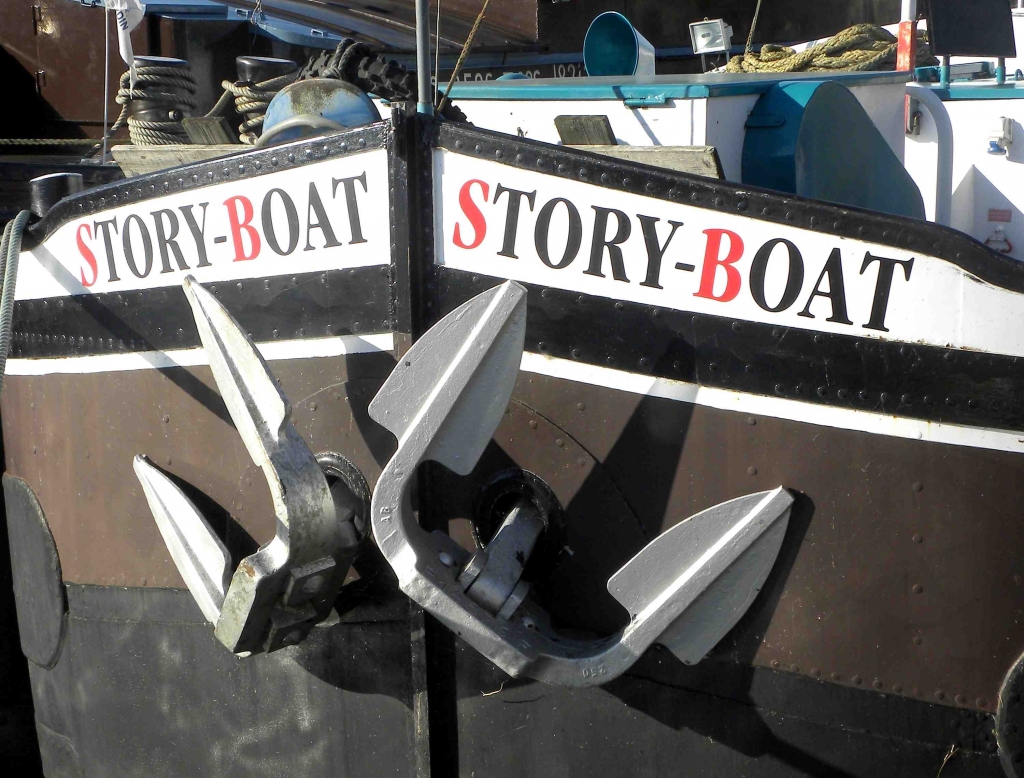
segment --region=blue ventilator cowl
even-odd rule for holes
[[[260,145],[282,143],[322,133],[363,126],[381,120],[380,113],[375,105],[364,92],[349,83],[335,79],[318,78],[296,81],[283,88],[269,104],[265,117]]]

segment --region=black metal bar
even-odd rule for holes
[[[180,286],[22,301],[16,302],[11,356],[27,358],[74,356],[188,348],[200,346],[189,307]],[[391,328],[388,265],[211,283],[205,285],[231,312],[257,342],[388,332]]]
[[[392,302],[396,333],[408,335],[395,343],[399,356],[431,326],[431,295],[434,288],[433,173],[432,157],[437,135],[437,121],[431,117],[415,112],[412,105],[393,107],[394,140],[389,160],[390,168],[393,277]],[[458,770],[458,740],[456,675],[454,635],[433,617],[412,604],[411,617],[411,650],[413,665],[414,719],[416,730],[416,774],[456,775]],[[441,501],[435,495],[438,482],[430,462],[420,467],[417,488],[420,525],[429,530],[447,531],[447,519],[436,510]],[[428,751],[428,760],[421,753],[425,745]]]
[[[895,342],[788,327],[669,309],[526,284],[528,292],[526,351],[609,368],[747,393],[798,400],[803,402],[940,422],[1015,430],[1024,429],[1024,362],[1017,357],[926,345]],[[440,267],[436,274],[438,316],[505,279]]]

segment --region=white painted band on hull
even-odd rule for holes
[[[260,176],[258,167],[249,167],[252,176],[140,200],[108,195],[108,208],[64,222],[40,245],[21,253],[15,297],[18,301],[104,293],[121,293],[179,286],[187,273],[203,284],[244,281],[282,276],[386,265],[390,262],[389,231],[378,215],[387,214],[390,207],[387,150],[373,149],[349,156],[329,159]],[[244,167],[247,162],[240,158],[229,164]]]
[[[908,439],[1010,452],[1024,452],[1024,433],[928,421],[701,386],[692,383],[626,372],[527,352],[523,354],[521,369],[526,372],[642,395],[689,403],[716,409]],[[39,359],[10,359],[7,363],[7,375],[40,376],[55,374],[81,374],[208,365],[203,348],[177,350]],[[342,355],[394,351],[393,333],[281,341],[256,344],[267,361],[332,357]]]
[[[701,386],[686,382],[643,375],[525,352],[520,366],[523,371],[617,390],[635,394],[663,398],[723,410],[901,438],[1011,452],[1024,452],[1024,433],[928,421],[871,412]]]
[[[201,366],[209,365],[204,349],[198,347],[186,349],[93,355],[88,356],[30,359],[8,359],[6,375],[41,376],[55,374],[81,374]],[[394,350],[394,337],[392,333],[353,335],[324,338],[276,341],[257,344],[257,348],[267,361],[332,357],[354,354],[388,352]]]

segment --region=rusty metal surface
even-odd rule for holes
[[[184,586],[150,515],[141,488],[131,472],[132,452],[145,452],[161,467],[209,496],[203,503],[215,527],[225,527],[229,549],[265,543],[274,536],[274,515],[266,482],[234,431],[207,367],[36,377],[8,376],[3,399],[3,420],[8,472],[26,479],[36,493],[53,531],[66,582],[102,585],[176,587]],[[394,365],[389,353],[308,360],[275,361],[272,368],[292,401],[295,426],[314,451],[342,451],[358,466],[372,486],[394,447],[393,438],[367,418],[366,406]]]
[[[1005,453],[911,441],[715,410],[522,373],[512,404],[481,464],[458,488],[439,488],[454,533],[469,546],[468,522],[482,477],[516,466],[542,475],[567,511],[566,536],[553,573],[538,582],[534,591],[566,626],[606,633],[620,626],[625,614],[608,596],[603,582],[645,542],[683,517],[740,493],[783,483],[801,493],[778,567],[748,616],[717,651],[719,655],[859,687],[992,711],[1000,681],[1024,645],[1024,576],[1018,512],[1024,490],[1019,457]],[[148,451],[168,470],[203,490],[259,543],[274,534],[269,493],[227,421],[207,368],[9,378],[3,412],[9,471],[32,484],[51,524],[67,581],[122,586],[181,586],[181,581],[148,514],[125,451]],[[394,441],[367,418],[364,408],[393,364],[388,354],[275,362],[274,367],[295,406],[296,425],[315,450],[343,450],[374,483]]]

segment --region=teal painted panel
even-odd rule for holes
[[[452,87],[452,100],[504,100],[515,101],[558,100],[562,101],[585,100],[610,100],[693,99],[763,93],[782,82],[820,79],[820,74],[751,74],[708,73],[702,74],[630,77],[599,77],[505,81],[461,82]],[[907,83],[910,73],[878,72],[852,72],[834,75],[829,77],[850,86],[897,83]]]
[[[966,82],[962,84],[953,83],[947,88],[943,88],[937,85],[933,86],[927,84],[923,86],[929,86],[942,101],[972,101],[987,100],[1024,99],[1024,81],[1016,81],[1010,76],[1008,81],[1002,85],[995,84],[994,79],[991,83]]]
[[[742,183],[835,203],[920,219],[925,219],[924,203],[918,188],[856,98],[842,84],[831,81],[784,82],[776,85],[759,98],[747,121],[742,158]]]

